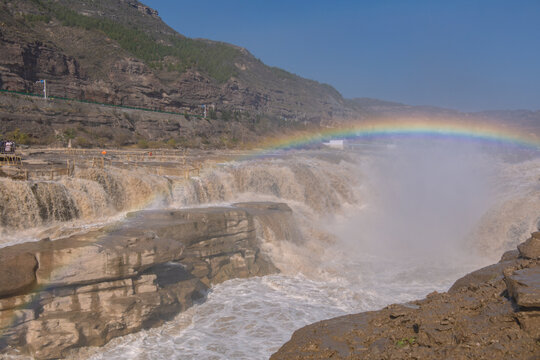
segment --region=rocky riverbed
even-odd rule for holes
[[[425,299],[403,304],[393,304],[381,310],[344,316],[311,324],[295,332],[292,337],[271,359],[479,359],[539,359],[540,353],[540,232],[536,232],[516,250],[505,253],[499,263],[484,268],[458,279],[447,293],[431,293]]]
[[[198,301],[203,301],[210,286],[234,278],[243,278],[270,274],[278,271],[269,259],[260,252],[256,229],[290,216],[291,210],[287,205],[278,203],[242,203],[235,206],[177,210],[148,210],[129,214],[126,220],[100,229],[54,241],[45,240],[17,245],[0,249],[0,354],[28,354],[38,359],[62,358],[71,349],[83,346],[99,346],[116,337],[159,325]]]

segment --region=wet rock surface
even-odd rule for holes
[[[368,312],[340,317],[312,324],[296,331],[291,338],[271,359],[474,359],[540,359],[540,268],[538,258],[531,254],[537,254],[540,249],[537,239],[539,234],[535,233],[528,241],[519,246],[519,253],[515,251],[506,253],[498,264],[492,265],[467,275],[456,282],[447,293],[431,293],[424,299],[405,304],[395,304],[378,311]]]
[[[30,253],[19,253],[11,254],[8,252],[0,253],[0,274],[3,274],[0,278],[0,296],[8,295],[23,291],[27,288],[35,284],[36,278],[35,272],[37,268],[37,261],[34,255]]]
[[[83,346],[99,346],[116,337],[161,324],[205,297],[210,285],[230,279],[270,274],[279,271],[260,251],[254,223],[257,216],[263,215],[270,217],[283,211],[290,215],[290,209],[284,204],[259,203],[252,206],[257,214],[251,213],[248,204],[238,207],[143,211],[130,214],[125,221],[99,230],[54,241],[46,240],[0,249],[0,354],[23,353],[31,355],[38,359],[62,358],[70,349]]]

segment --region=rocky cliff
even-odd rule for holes
[[[246,50],[236,46],[207,40],[189,39],[179,34],[162,22],[156,11],[134,0],[64,1],[18,0],[14,1],[0,1],[0,89],[41,93],[43,87],[35,82],[46,78],[49,96],[61,97],[174,112],[202,113],[201,105],[206,104],[212,112],[212,118],[235,123],[247,128],[254,123],[266,122],[270,128],[303,124],[323,124],[353,115],[341,95],[333,88],[263,64]],[[31,126],[25,126],[23,115],[18,121],[18,126],[31,130]],[[23,108],[15,108],[11,113],[22,115],[26,113]],[[59,111],[57,117],[67,121],[69,117]],[[144,133],[129,132],[133,138]],[[0,115],[9,118],[9,112]]]
[[[260,203],[244,203],[235,207],[176,210],[143,211],[130,214],[125,221],[99,230],[54,241],[45,240],[0,249],[0,353],[27,353],[38,359],[49,359],[65,356],[67,350],[78,347],[103,345],[112,338],[159,325],[198,301],[202,301],[210,285],[230,279],[264,275],[279,271],[260,251],[255,222],[260,226],[273,217],[290,216],[291,211],[286,204]]]
[[[345,316],[319,322],[296,331],[291,338],[271,359],[461,359],[540,359],[540,232],[536,232],[515,251],[506,252],[499,263],[476,271],[458,280],[447,293],[432,293],[422,300],[388,306],[382,310]]]
[[[112,147],[133,144],[141,141],[151,147],[162,147],[172,140],[175,145],[193,148],[221,148],[234,146],[242,140],[248,140],[256,138],[263,133],[241,123],[226,122],[216,119],[194,117],[102,106],[98,105],[52,99],[46,101],[42,99],[13,95],[0,94],[0,133],[14,139],[13,132],[19,128],[19,133],[25,135],[27,144],[54,144],[65,147],[70,138],[74,147]],[[25,143],[24,139],[18,143]]]

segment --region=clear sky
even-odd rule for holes
[[[246,48],[265,63],[333,86],[346,97],[371,97],[417,105],[431,105],[467,110],[504,109],[540,109],[540,0],[318,0],[141,0],[147,5],[158,10],[163,20],[180,33],[193,38],[205,38],[232,43]]]

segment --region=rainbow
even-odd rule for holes
[[[445,119],[401,119],[359,121],[340,126],[301,132],[286,136],[282,136],[268,140],[258,144],[258,149],[253,152],[259,154],[277,150],[300,148],[308,145],[335,139],[351,139],[395,137],[406,137],[419,136],[431,138],[449,138],[515,145],[521,147],[540,150],[540,137],[536,134],[527,132],[507,126],[490,122],[469,122],[461,120]]]
[[[289,135],[271,138],[261,142],[245,155],[238,157],[233,161],[246,160],[252,160],[258,156],[270,153],[274,151],[302,148],[308,145],[320,143],[334,139],[351,139],[420,136],[430,138],[441,138],[460,139],[478,141],[486,141],[492,143],[509,144],[540,151],[540,135],[529,133],[507,126],[490,122],[467,122],[462,120],[444,119],[400,119],[385,119],[351,122],[345,125],[301,131]],[[39,300],[39,292],[48,290],[51,286],[43,285],[33,290],[29,300],[20,304],[15,309],[33,308]],[[65,268],[61,267],[55,270],[57,275]],[[4,336],[0,330],[0,339]]]

